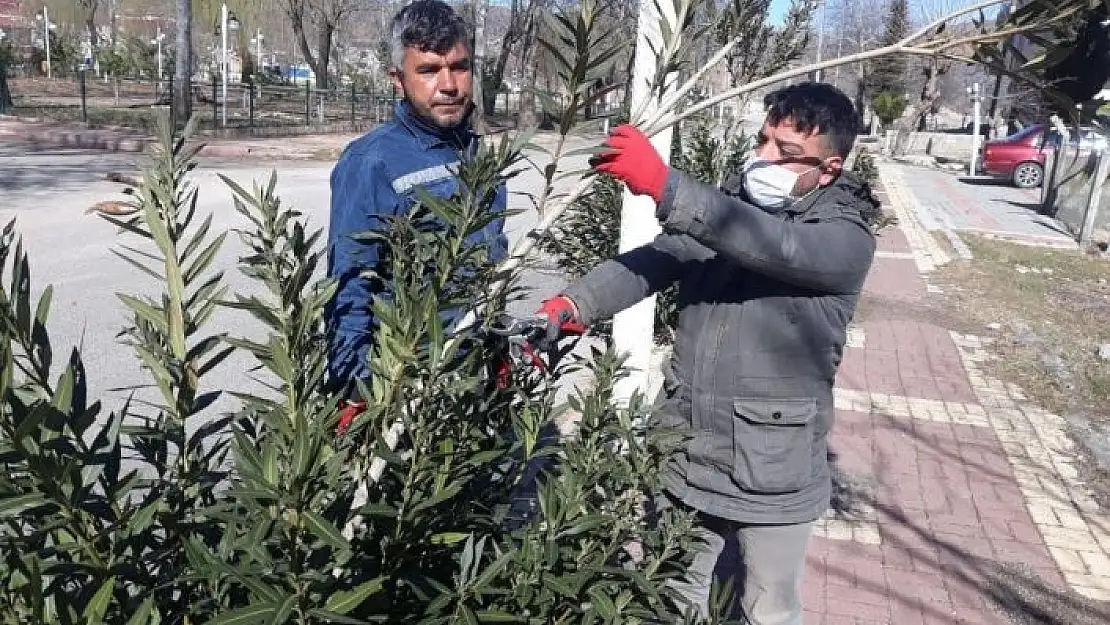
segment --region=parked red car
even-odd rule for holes
[[[985,173],[995,176],[1009,178],[1016,186],[1024,188],[1038,187],[1043,182],[1046,153],[1054,148],[1044,142],[1044,127],[1040,125],[1031,125],[1008,137],[986,141],[982,151],[982,168]]]
[[[1044,178],[1044,166],[1047,154],[1061,144],[1060,134],[1054,130],[1050,130],[1046,138],[1043,124],[1035,124],[1022,129],[1008,137],[987,141],[981,151],[981,162],[984,173],[1008,179],[1016,186],[1023,188],[1039,187],[1042,183]],[[1088,127],[1080,127],[1078,133],[1074,133],[1070,143],[1081,150],[1105,149],[1108,141],[1100,132]]]

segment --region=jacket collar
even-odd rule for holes
[[[449,129],[440,128],[426,121],[419,116],[407,100],[402,100],[395,106],[395,117],[416,139],[425,150],[442,145],[447,145],[459,150],[467,148],[471,143],[475,135],[469,130],[469,113],[457,127]]]
[[[878,201],[874,197],[869,186],[863,182],[851,171],[841,171],[835,180],[830,184],[814,191],[784,210],[784,212],[796,217],[811,210],[824,196],[835,197],[842,199],[865,201],[878,206]]]

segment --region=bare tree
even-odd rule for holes
[[[326,89],[329,84],[329,65],[336,31],[348,16],[352,8],[352,0],[281,0],[283,9],[290,20],[294,33],[295,44],[298,45],[307,63],[315,71],[317,88]],[[315,49],[309,43],[309,36],[314,36],[316,41]]]
[[[96,16],[99,6],[99,0],[76,0],[76,4],[83,13],[84,22],[88,35],[91,47],[94,49],[98,46],[99,40],[99,36],[96,23]]]
[[[475,130],[480,133],[484,133],[488,129],[485,117],[485,104],[486,100],[484,83],[486,74],[486,52],[487,46],[486,17],[489,4],[489,0],[473,0],[474,34],[473,59],[473,100],[475,104],[472,116],[471,122]],[[496,97],[496,88],[494,88],[494,97]]]
[[[837,29],[834,34],[836,50],[835,56],[855,54],[874,48],[883,34],[884,26],[883,20],[875,18],[884,14],[885,0],[840,0],[837,4],[829,7],[831,23],[837,24]],[[840,66],[833,68],[833,81],[840,88],[853,95],[858,114],[863,117],[867,109],[871,96],[868,78],[871,62],[861,61],[844,68],[843,75]]]
[[[487,114],[492,114],[494,108],[497,91],[503,83],[505,73],[514,50],[529,31],[536,12],[541,4],[540,0],[511,0],[508,27],[501,39],[500,49],[490,72],[490,84],[496,88],[490,93],[483,93],[484,99],[482,104]],[[532,44],[526,42],[525,51]]]
[[[176,48],[173,87],[173,103],[172,107],[175,123],[184,124],[191,117],[192,101],[191,80],[193,60],[192,33],[192,0],[177,0]]]

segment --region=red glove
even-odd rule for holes
[[[341,435],[345,434],[354,418],[366,410],[366,402],[348,402],[342,410],[340,414],[340,419],[337,425],[337,433]]]
[[[559,334],[582,334],[586,331],[586,327],[580,320],[577,307],[573,301],[565,296],[558,296],[544,301],[537,314],[546,317],[550,321],[549,339],[557,339]]]
[[[634,194],[649,195],[658,203],[662,202],[669,169],[645,134],[632,125],[626,124],[616,127],[604,143],[611,151],[600,154],[594,170],[609,174],[625,183]]]

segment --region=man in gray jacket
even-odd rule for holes
[[[678,281],[680,313],[673,355],[664,367],[664,386],[656,405],[652,423],[689,429],[692,439],[669,461],[664,480],[669,505],[685,506],[698,512],[705,544],[698,550],[682,593],[704,615],[713,571],[728,535],[738,535],[745,569],[742,604],[750,625],[796,625],[802,622],[800,587],[811,526],[829,506],[831,484],[826,442],[834,416],[833,385],[851,319],[874,254],[876,238],[862,215],[878,206],[865,185],[841,171],[860,124],[850,99],[827,84],[809,83],[786,87],[765,97],[767,116],[752,158],[720,190],[667,167],[642,133],[629,125],[616,128],[594,169],[624,181],[633,193],[652,195],[664,232],[651,243],[604,262],[540,308],[565,333],[577,333]]]

